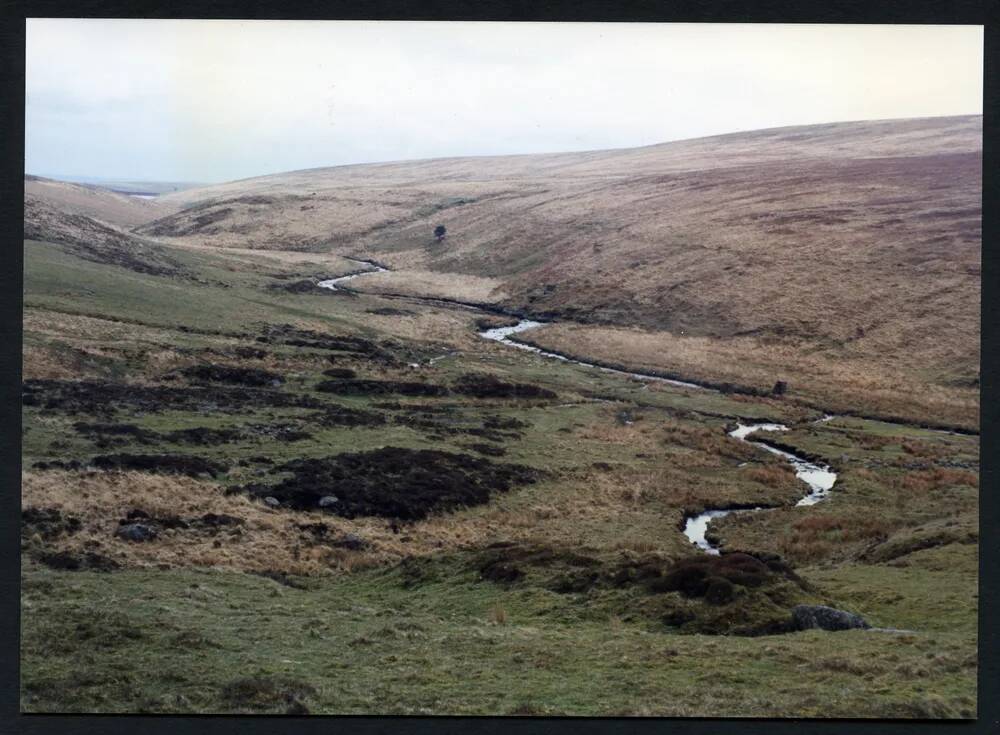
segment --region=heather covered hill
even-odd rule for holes
[[[947,312],[949,323],[969,321],[978,310],[980,215],[981,117],[963,117],[822,125],[736,134],[621,151],[492,158],[447,159],[308,170],[188,191],[163,198],[185,209],[140,228],[146,234],[215,244],[273,249],[367,249],[393,266],[500,279],[514,304],[602,321],[721,335],[752,331],[847,339],[885,327],[879,318],[918,317],[922,311]],[[447,241],[437,244],[431,234],[436,223],[447,225]],[[938,284],[932,296],[924,286],[933,279]]]
[[[950,421],[973,425],[977,420],[981,215],[981,115],[816,125],[747,132],[624,150],[542,155],[443,159],[316,169],[244,180],[165,196],[162,205],[181,209],[137,229],[147,236],[192,246],[351,253],[376,258],[396,271],[367,278],[364,289],[502,302],[540,316],[614,329],[642,329],[644,335],[719,339],[736,348],[728,363],[759,362],[763,384],[789,368],[799,384],[824,379],[816,370],[786,357],[810,356],[838,368],[814,398],[844,407],[837,390],[889,392],[904,384],[924,415],[952,405]],[[705,350],[687,363],[651,361],[648,353],[617,357],[665,369],[718,372]],[[874,385],[845,384],[851,374],[876,377]],[[896,405],[885,405],[882,414],[917,415]],[[448,227],[442,243],[431,234],[438,223]],[[769,353],[782,353],[780,364],[768,362]],[[934,401],[921,399],[928,391],[941,393]]]

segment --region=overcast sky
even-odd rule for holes
[[[627,147],[757,128],[850,120],[982,113],[982,28],[971,26],[883,26],[251,21],[82,20],[46,19],[27,22],[26,113],[26,172],[44,175],[213,182],[290,170],[351,163],[462,155],[546,152]]]

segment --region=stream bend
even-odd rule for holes
[[[788,431],[788,426],[772,423],[740,424],[729,435],[782,458],[791,464],[798,479],[803,482],[808,491],[795,505],[810,506],[825,499],[836,482],[837,476],[828,465],[819,465],[795,454],[748,438],[756,432]],[[713,390],[693,383],[647,374],[611,368],[571,358],[511,339],[512,336],[541,326],[546,323],[522,318],[516,325],[487,329],[478,333],[480,337],[545,357],[639,380],[664,383],[690,389]],[[751,508],[715,508],[685,517],[684,533],[693,544],[709,554],[720,555],[720,549],[705,538],[709,525],[714,520],[734,513],[761,512],[776,508],[755,507]],[[338,285],[359,277],[390,270],[372,261],[347,258],[371,267],[367,270],[321,281],[317,285],[322,288],[338,291]],[[827,415],[818,421],[827,421],[835,417]]]

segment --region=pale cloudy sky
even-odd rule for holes
[[[214,182],[290,170],[351,163],[447,156],[544,152],[628,147],[743,130],[834,121],[982,113],[983,34],[979,26],[915,26],[373,22],[36,19],[27,22],[26,97],[26,172],[43,175]]]

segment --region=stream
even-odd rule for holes
[[[791,464],[798,479],[804,484],[807,491],[794,506],[810,506],[825,499],[836,482],[837,476],[829,466],[816,464],[794,454],[748,438],[756,432],[769,432],[788,431],[788,426],[772,423],[739,424],[728,435],[782,458]],[[516,325],[488,329],[478,333],[480,337],[545,357],[639,380],[664,383],[681,387],[702,390],[715,390],[698,384],[652,375],[607,367],[572,358],[512,339],[511,336],[542,326],[547,323],[521,318]],[[715,519],[736,513],[762,512],[776,508],[759,506],[750,508],[715,508],[685,517],[684,534],[695,546],[709,554],[720,555],[720,549],[705,538],[709,525]],[[347,258],[368,266],[372,269],[318,282],[317,286],[336,291],[338,285],[361,276],[390,270],[372,261]],[[826,422],[835,416],[826,415],[816,422]],[[441,301],[438,299],[422,299],[429,301]],[[479,308],[471,304],[465,304],[472,308]],[[418,300],[422,297],[411,297]]]
[[[815,464],[789,452],[771,446],[764,442],[748,440],[748,436],[759,431],[787,431],[788,427],[780,424],[762,423],[749,425],[740,424],[733,431],[729,432],[730,436],[758,447],[763,450],[781,457],[790,463],[795,471],[796,477],[806,485],[808,492],[796,503],[796,507],[813,505],[827,497],[838,477],[828,466]],[[706,539],[708,525],[712,520],[734,513],[758,512],[774,508],[755,507],[734,509],[711,509],[696,515],[688,516],[685,522],[684,533],[693,544],[710,554],[716,555],[720,553],[719,549]]]
[[[321,281],[317,285],[318,287],[333,290],[338,290],[337,285],[364,275],[369,275],[381,272],[386,272],[390,269],[386,268],[370,261],[364,261],[352,258],[344,258],[346,259],[372,266],[371,269],[349,274],[347,275]]]
[[[815,464],[790,452],[775,448],[763,442],[748,440],[749,435],[759,431],[768,432],[787,431],[788,427],[781,424],[762,423],[747,425],[739,424],[729,435],[789,461],[795,471],[796,477],[805,484],[808,492],[796,503],[796,507],[812,505],[826,498],[836,481],[837,475],[828,466]],[[511,335],[520,333],[543,325],[545,323],[524,319],[515,325],[490,329],[480,332],[479,336],[546,357],[640,380],[662,382],[683,387],[710,390],[699,385],[646,374],[625,371],[606,367],[570,358],[510,339]],[[755,507],[751,508],[709,509],[699,514],[685,517],[684,535],[697,547],[712,555],[720,555],[720,550],[705,538],[709,524],[715,519],[737,512],[758,512],[774,508]],[[826,415],[820,421],[829,421],[834,416]]]

